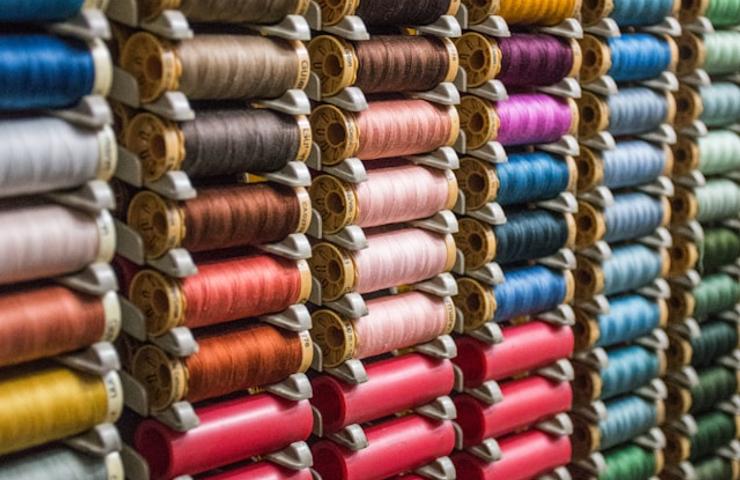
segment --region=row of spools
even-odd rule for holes
[[[44,34],[8,34],[7,110],[65,109],[50,116],[4,119],[7,148],[4,186],[9,196],[45,193],[43,204],[8,203],[8,284],[56,276],[60,283],[20,285],[0,298],[10,315],[6,389],[7,425],[8,478],[45,478],[51,468],[67,470],[70,478],[123,478],[166,478],[263,479],[502,478],[737,478],[736,393],[738,210],[738,137],[733,129],[740,115],[738,33],[708,31],[739,23],[740,4],[715,0],[697,9],[671,2],[578,3],[430,1],[420,2],[178,2],[172,5],[122,0],[107,4],[107,19],[77,2],[34,10],[21,4],[2,21],[44,22]],[[91,93],[108,94],[119,147],[114,146],[110,111]],[[126,408],[117,430],[107,424],[120,416],[123,391]],[[67,442],[23,453],[24,449],[63,439]],[[104,46],[94,37],[109,38],[113,69]],[[112,259],[119,284],[101,263]],[[118,336],[116,344],[123,371],[108,343]],[[114,209],[115,220],[97,212]]]

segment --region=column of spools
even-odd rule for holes
[[[111,261],[115,247],[115,231],[109,210],[113,205],[113,195],[107,182],[116,166],[116,141],[110,125],[112,116],[104,97],[111,85],[112,63],[103,39],[111,34],[98,2],[66,1],[55,2],[27,1],[4,3],[0,16],[4,29],[0,37],[0,140],[4,146],[0,155],[0,225],[4,232],[0,241],[0,427],[0,478],[123,479],[119,434],[112,422],[117,421],[123,406],[118,357],[111,343],[120,331],[121,315]]]
[[[306,443],[313,425],[310,384],[304,374],[311,362],[310,315],[304,304],[312,286],[307,262],[311,248],[304,234],[310,221],[309,172],[304,163],[311,150],[310,105],[303,89],[309,76],[308,52],[301,41],[310,39],[304,1],[274,1],[266,10],[261,2],[173,2],[119,1],[108,8],[108,16],[120,23],[117,65],[113,90],[122,144],[117,175],[128,204],[116,226],[121,236],[119,272],[127,285],[123,324],[128,342],[122,342],[127,372],[123,375],[127,406],[125,462],[130,478],[151,479],[191,478],[310,479],[311,454]]]
[[[573,156],[579,152],[574,137],[579,120],[574,99],[581,91],[574,77],[580,69],[579,27],[571,18],[577,13],[577,2],[551,2],[544,7],[540,2],[466,2],[470,29],[457,41],[462,73],[457,86],[465,92],[459,108],[464,141],[457,143],[458,152],[465,154],[457,174],[461,192],[457,208],[460,227],[455,237],[460,252],[457,266],[459,294],[454,299],[460,315],[457,338],[458,356],[454,360],[462,374],[461,393],[454,399],[463,436],[462,451],[452,457],[460,479],[531,479],[545,474],[550,478],[570,478],[564,467],[571,461],[570,420],[566,413],[572,408],[572,368],[567,359],[573,351],[573,312],[569,305],[575,288],[570,270],[575,267],[574,247],[576,232],[574,223],[576,172]]]
[[[682,55],[679,64],[681,87],[677,95],[679,140],[674,148],[676,162],[673,173],[677,191],[673,200],[674,214],[672,229],[674,240],[669,332],[669,386],[668,415],[671,420],[665,427],[667,439],[665,479],[734,479],[740,475],[738,434],[737,357],[738,337],[737,323],[740,292],[738,284],[738,259],[740,255],[740,238],[737,227],[740,193],[736,182],[740,164],[740,138],[734,129],[740,117],[740,87],[731,80],[740,70],[737,53],[730,50],[737,47],[739,37],[729,29],[740,23],[740,1],[712,1],[702,3],[684,2],[680,15],[685,31],[679,43]]]
[[[451,210],[459,194],[453,170],[460,162],[450,145],[457,139],[459,124],[455,105],[460,98],[452,82],[458,71],[457,51],[449,37],[458,36],[461,30],[453,17],[457,2],[397,0],[373,2],[320,2],[322,20],[313,26],[323,31],[309,43],[312,68],[311,97],[318,102],[310,118],[318,151],[310,166],[315,169],[310,194],[316,211],[310,232],[314,237],[311,271],[315,277],[311,334],[316,345],[314,369],[322,373],[312,378],[316,441],[312,446],[316,476],[326,480],[390,478],[410,471],[418,478],[454,479],[454,470],[449,458],[457,439],[454,405],[449,397],[455,378],[451,357],[456,353],[450,334],[456,318],[451,296],[458,291],[449,271],[454,264],[456,249],[452,234],[458,227]]]
[[[665,439],[659,427],[665,420],[666,387],[661,378],[666,372],[666,335],[668,284],[670,236],[665,228],[670,221],[670,207],[667,197],[674,192],[669,176],[674,161],[668,144],[676,142],[672,126],[676,103],[671,93],[678,85],[674,74],[679,54],[673,37],[681,32],[675,16],[679,5],[672,0],[648,2],[620,0],[612,2],[584,2],[582,19],[587,32],[581,44],[584,58],[580,79],[585,91],[580,102],[582,154],[577,158],[579,172],[578,265],[576,272],[576,405],[574,412],[574,474],[580,478],[648,480],[663,470]]]

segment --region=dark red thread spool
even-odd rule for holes
[[[351,424],[374,420],[430,402],[439,397],[450,393],[454,384],[454,374],[452,361],[446,360],[436,360],[424,355],[414,353],[372,363],[366,367],[368,381],[357,385],[351,385],[327,375],[318,376],[312,380],[313,392],[311,403],[322,415],[324,433],[333,433]]]
[[[460,395],[454,399],[458,414],[456,421],[463,430],[465,448],[478,445],[488,438],[496,438],[518,430],[559,413],[566,412],[572,408],[573,392],[569,382],[558,382],[539,376],[534,376],[523,379],[500,384],[503,400],[492,405],[488,405],[466,394]]]
[[[124,292],[129,292],[129,287],[133,278],[142,268],[121,255],[116,255],[111,262],[111,265],[117,277],[119,291]]]
[[[120,313],[111,312],[111,300],[116,303],[115,297],[109,298],[94,296],[78,293],[61,286],[47,286],[20,291],[10,292],[0,295],[0,355],[0,366],[16,365],[28,361],[47,357],[76,350],[104,340],[113,340],[117,335],[120,325]]]
[[[154,335],[160,335],[177,326],[196,328],[285,310],[289,306],[306,300],[310,292],[310,272],[305,261],[294,261],[270,255],[254,253],[250,255],[197,262],[198,274],[184,279],[174,279],[149,269],[137,273],[131,282],[129,289],[129,298],[143,313],[146,319],[148,332]]]
[[[147,254],[151,258],[158,258],[172,248],[182,247],[192,252],[199,252],[241,246],[254,246],[281,240],[291,233],[305,232],[310,222],[310,198],[305,190],[264,183],[256,184],[220,185],[199,188],[197,198],[181,202],[169,201],[150,191],[139,192],[131,201],[128,212],[128,223],[142,236]]]
[[[502,454],[502,458],[496,462],[488,463],[466,452],[457,453],[452,458],[459,478],[467,480],[529,480],[563,465],[570,463],[572,450],[569,436],[558,437],[536,430],[532,430],[521,434],[511,435],[500,440],[499,444]]]
[[[170,479],[179,475],[199,473],[247,459],[254,456],[273,452],[281,449],[296,441],[306,440],[310,435],[313,421],[309,401],[292,402],[269,394],[259,394],[226,401],[196,409],[200,422],[199,426],[186,432],[177,432],[154,419],[143,421],[136,430],[134,443],[136,448],[148,462],[153,480]]]
[[[314,457],[314,468],[324,479],[341,480],[379,480],[423,466],[442,456],[450,454],[455,444],[455,430],[452,421],[436,421],[417,415],[410,415],[374,425],[365,430],[369,445],[365,449],[355,452],[328,440],[318,442],[311,447]]]
[[[295,470],[291,470],[266,461],[258,463],[212,475],[201,477],[205,480],[312,480],[312,475],[310,469]]]
[[[567,326],[556,326],[540,321],[533,321],[525,324],[503,328],[503,343],[491,345],[466,336],[457,337],[458,355],[453,361],[461,368],[466,387],[476,387],[488,380],[501,380],[523,372],[546,366],[559,359],[566,358],[572,354],[574,346],[574,337],[571,328]]]

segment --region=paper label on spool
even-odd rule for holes
[[[446,312],[447,322],[444,331],[445,334],[450,334],[454,329],[456,321],[456,312],[455,305],[451,297],[445,297],[443,299]]]
[[[113,423],[119,419],[123,409],[123,390],[120,378],[116,371],[110,371],[104,375],[102,379],[105,385],[107,396],[107,410],[105,420],[107,422]]]
[[[566,287],[565,295],[561,303],[569,303],[573,300],[575,293],[575,280],[573,275],[571,271],[567,270],[563,271]]]
[[[302,259],[297,261],[296,264],[299,271],[300,276],[301,280],[301,286],[299,296],[296,303],[305,303],[311,295],[312,287],[312,278],[310,269],[309,265],[307,261]]]
[[[96,257],[96,261],[101,262],[110,262],[113,258],[115,251],[116,236],[113,218],[108,210],[101,210],[96,219],[96,223],[98,231],[98,237],[99,241],[98,252]]]
[[[306,233],[311,222],[311,215],[312,211],[311,206],[311,199],[306,189],[302,187],[298,187],[294,189],[299,206],[299,212],[298,223],[295,233]]]
[[[302,90],[307,86],[311,70],[311,66],[308,51],[302,41],[298,40],[289,41],[293,47],[297,57],[298,65],[298,70],[296,80],[293,87]]]
[[[459,194],[459,188],[456,176],[451,169],[444,170],[445,177],[447,181],[448,186],[448,190],[447,201],[445,205],[445,209],[451,209],[456,205]]]
[[[300,115],[295,117],[295,118],[299,133],[299,148],[297,152],[295,160],[301,162],[306,162],[310,155],[312,147],[313,141],[311,126],[307,116],[303,115]]]
[[[567,76],[570,77],[577,77],[580,71],[583,64],[583,53],[579,43],[576,39],[571,39],[569,42],[572,52],[573,57],[571,70],[569,72]]]
[[[107,480],[124,480],[125,478],[123,463],[119,452],[112,452],[105,456],[105,463],[107,475]]]
[[[102,40],[98,39],[94,39],[89,42],[90,53],[93,61],[94,72],[93,90],[89,93],[107,96],[112,85],[113,77],[113,64],[109,51]]]
[[[96,178],[106,181],[110,180],[113,176],[115,172],[118,158],[117,151],[118,153],[115,133],[110,126],[106,125],[97,131],[98,149],[98,168],[96,174]]]
[[[99,340],[113,342],[117,337],[121,328],[121,310],[120,303],[118,299],[118,294],[114,291],[108,291],[101,297],[101,301],[104,312],[105,323],[103,335]]]
[[[445,37],[439,39],[443,44],[447,53],[448,63],[448,70],[443,82],[452,82],[457,76],[460,65],[460,61],[458,51],[455,44],[451,39]]]
[[[307,371],[310,367],[313,361],[313,343],[309,331],[303,331],[298,333],[299,338],[301,343],[302,359],[301,363],[298,370],[299,373],[303,373]]]

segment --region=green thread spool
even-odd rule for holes
[[[708,132],[709,134],[698,139],[699,155],[699,170],[706,175],[714,175],[727,173],[734,170],[740,169],[740,136],[733,132],[728,130],[716,130]],[[740,119],[740,112],[737,113],[738,117]]]
[[[728,31],[719,31],[711,33],[704,34],[704,45],[706,52],[706,57],[703,67],[705,71],[711,75],[724,74],[730,74],[740,70],[740,32]]]
[[[701,325],[701,335],[691,339],[691,348],[692,352],[691,365],[696,368],[700,368],[710,366],[716,359],[725,355],[729,355],[738,345],[738,333],[736,328],[732,325],[723,321],[715,321]]]
[[[703,111],[700,118],[707,126],[716,127],[730,125],[738,121],[740,117],[740,86],[734,84],[729,82],[717,82],[710,85],[700,87],[700,93],[703,106]]]
[[[706,16],[715,27],[725,27],[740,24],[740,0],[710,0],[708,8],[706,12]]]
[[[704,238],[699,247],[700,252],[699,268],[702,274],[706,274],[716,272],[720,267],[734,263],[740,256],[740,235],[731,229],[721,227],[706,229],[704,232]]]
[[[690,387],[692,403],[689,413],[696,414],[702,413],[710,410],[718,403],[728,399],[737,392],[737,373],[724,367],[710,367],[699,372],[699,381],[697,385]]]
[[[696,419],[697,425],[697,433],[691,437],[691,449],[690,460],[695,460],[703,457],[713,452],[723,445],[725,445],[735,438],[736,428],[734,417],[722,412],[714,411],[701,416]]]
[[[704,186],[696,188],[695,193],[698,209],[696,220],[701,223],[721,220],[736,217],[740,209],[740,188],[735,182],[725,179],[714,179],[707,182]]]
[[[698,319],[706,318],[709,315],[732,309],[740,300],[740,286],[736,280],[728,274],[721,273],[707,276],[703,278],[701,282],[693,291],[695,303],[693,316]]]
[[[694,468],[696,473],[696,480],[734,480],[735,476],[735,469],[732,462],[729,460],[721,457],[715,456],[703,460],[694,464]]]
[[[655,474],[657,469],[658,463],[655,453],[633,444],[626,445],[614,448],[605,452],[606,469],[598,477],[599,480],[643,480],[649,478]]]

